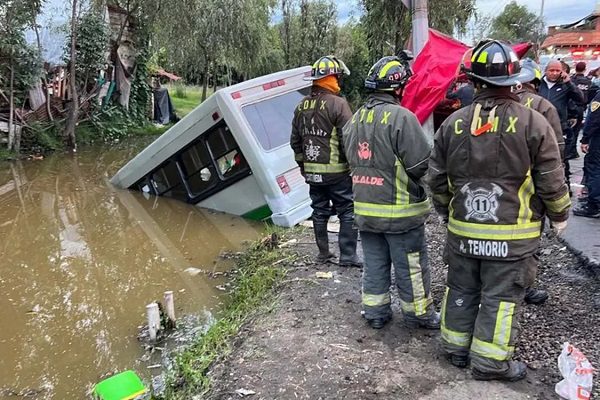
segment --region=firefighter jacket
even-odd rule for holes
[[[341,148],[340,136],[344,125],[352,118],[352,113],[346,100],[321,87],[313,86],[311,93],[302,100],[295,109],[292,125],[291,146],[295,154],[295,159],[303,172],[307,183],[316,185],[335,183],[348,176],[349,168],[344,153]]]
[[[429,165],[429,180],[435,209],[448,219],[448,243],[452,250],[465,256],[486,259],[510,260],[521,259],[534,253],[537,249],[544,215],[554,222],[567,220],[570,200],[555,135],[550,125],[542,115],[518,103],[518,98],[507,89],[483,89],[477,95],[472,106],[457,111],[446,119],[435,135],[433,152]]]
[[[589,91],[592,85],[592,81],[591,78],[587,77],[583,74],[575,74],[571,79],[576,87],[582,92],[584,106],[588,104],[593,98],[588,97]]]
[[[527,84],[523,84],[521,89],[519,89],[515,92],[519,97],[521,104],[542,114],[550,124],[555,134],[561,156],[561,159],[564,159],[564,152],[565,142],[558,113],[555,107],[549,101],[535,93],[533,86]]]
[[[581,144],[589,144],[592,140],[596,141],[600,141],[600,90],[592,100],[590,104],[590,111],[583,129]]]
[[[414,114],[399,105],[395,97],[390,94],[377,92],[370,95],[365,104],[353,115],[351,120],[344,128],[344,147],[351,170],[353,184],[355,223],[359,230],[382,233],[403,233],[423,224],[430,207],[421,179],[426,173],[430,150],[430,146],[420,125]]]

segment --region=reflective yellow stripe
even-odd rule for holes
[[[566,194],[556,200],[545,200],[544,203],[549,211],[555,213],[559,213],[564,212],[567,208],[571,206],[571,202],[569,194],[565,193]]]
[[[303,153],[295,153],[295,161],[303,161],[304,159]]]
[[[124,397],[123,400],[132,400],[141,395],[146,393],[147,392],[147,388],[146,390],[145,388],[135,393],[128,395],[126,396],[128,397]]]
[[[514,313],[515,308],[515,304],[510,302],[506,302],[500,301],[498,311],[496,319],[493,342],[498,345],[503,346],[508,346],[510,340],[510,336],[512,327],[512,321]]]
[[[447,300],[449,292],[449,288],[447,286],[442,303],[441,314],[441,327],[440,327],[442,339],[446,342],[464,348],[468,348],[471,343],[471,335],[467,333],[458,332],[448,329],[445,322],[446,308]]]
[[[481,340],[473,336],[472,345],[471,343],[470,351],[480,356],[500,361],[504,361],[509,360],[512,356],[514,352],[514,346],[503,346],[497,345],[493,343],[489,343]]]
[[[314,173],[336,173],[345,172],[349,170],[348,163],[332,164],[306,163],[305,161],[304,166],[305,172]]]
[[[372,203],[358,202],[354,201],[354,211],[356,215],[386,218],[397,218],[414,216],[426,214],[430,208],[429,200],[424,201],[419,203],[402,205],[385,205]]]
[[[531,222],[524,224],[493,225],[487,224],[469,223],[457,220],[450,216],[448,226],[448,230],[457,235],[470,238],[479,239],[504,240],[514,240],[534,238],[539,237],[541,233],[541,222]]]
[[[401,308],[403,312],[413,313],[416,315],[420,315],[422,314],[417,314],[417,310],[424,309],[426,310],[428,306],[434,303],[431,297],[427,297],[419,300],[415,300],[414,302],[406,302],[400,299]]]
[[[330,164],[338,164],[339,162],[339,139],[337,134],[337,130],[334,126],[333,129],[331,133],[330,142]]]
[[[422,269],[420,263],[420,252],[407,253],[409,272],[413,295],[414,312],[416,316],[420,316],[426,314],[426,296],[423,281]]]
[[[487,51],[482,51],[479,55],[477,61],[479,63],[486,63],[488,54]]]
[[[533,215],[533,212],[530,207],[530,201],[532,196],[535,192],[535,188],[531,176],[531,172],[529,169],[523,182],[518,191],[518,196],[520,204],[519,212],[517,220],[519,224],[524,224],[530,222]]]
[[[401,205],[409,204],[409,196],[407,188],[408,186],[408,177],[402,164],[397,158],[395,163],[396,169],[396,179],[395,183],[396,195],[396,204]]]
[[[379,295],[375,294],[370,294],[362,293],[362,304],[368,306],[374,307],[379,306],[390,304],[391,301],[389,291],[388,293],[380,294]]]
[[[393,61],[389,62],[383,67],[378,76],[380,78],[385,78],[388,71],[394,66],[399,66],[401,65],[400,62],[396,61]]]

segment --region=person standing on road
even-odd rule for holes
[[[521,104],[538,112],[543,115],[550,124],[555,134],[562,160],[564,157],[564,139],[559,117],[555,107],[547,100],[536,93],[542,78],[542,71],[538,64],[530,59],[525,59],[521,61],[521,68],[531,72],[533,81],[520,83],[515,88],[515,93],[519,98]],[[524,299],[527,304],[543,304],[548,298],[548,291],[529,287],[526,290]],[[539,257],[537,253],[533,255],[539,266]]]
[[[448,224],[448,266],[447,287],[442,306],[441,329],[442,346],[450,362],[457,367],[466,367],[470,358],[474,380],[516,380],[526,377],[526,367],[524,363],[511,360],[518,337],[517,314],[527,288],[533,283],[537,266],[533,256],[538,249],[542,220],[545,212],[556,231],[561,232],[566,226],[570,202],[555,134],[551,126],[541,114],[520,104],[518,97],[511,92],[511,86],[532,80],[531,71],[521,69],[517,56],[510,46],[495,40],[484,40],[473,49],[470,69],[466,71],[476,88],[474,103],[469,107],[456,111],[445,121],[435,135],[433,151],[429,164],[429,181],[435,208]]]
[[[391,268],[393,264],[405,325],[410,328],[439,329],[439,313],[435,312],[430,292],[430,274],[426,250],[424,223],[430,207],[421,179],[426,172],[431,148],[415,115],[399,105],[406,84],[412,73],[408,61],[412,57],[406,52],[402,52],[401,58],[394,56],[384,57],[371,67],[364,85],[370,92],[365,104],[353,115],[351,120],[344,128],[344,149],[351,168],[353,181],[355,220],[361,235],[365,266],[362,281],[362,301],[364,316],[373,329],[381,329],[392,317],[390,292],[391,278]]]
[[[548,63],[545,71],[545,75],[542,79],[539,89],[539,94],[551,102],[556,108],[560,118],[562,131],[565,136],[565,159],[564,166],[566,179],[569,186],[570,169],[568,159],[575,158],[575,154],[569,154],[568,151],[573,148],[571,143],[575,140],[573,130],[569,123],[568,112],[569,100],[580,105],[583,101],[583,95],[570,79],[569,75],[562,69],[562,65],[560,61],[553,60]]]
[[[574,84],[581,92],[583,96],[583,102],[576,104],[576,122],[573,128],[574,133],[573,148],[568,152],[570,153],[577,154],[576,147],[579,134],[583,126],[584,113],[591,98],[588,97],[590,89],[592,86],[592,79],[584,75],[587,67],[586,62],[580,61],[575,66],[575,73],[572,78]]]
[[[295,155],[295,159],[306,181],[309,185],[313,211],[312,216],[315,238],[319,251],[316,261],[325,263],[331,260],[334,256],[329,250],[327,224],[332,212],[332,205],[340,220],[339,241],[339,265],[345,267],[362,267],[356,254],[357,238],[357,231],[353,226],[354,214],[353,207],[352,186],[348,164],[341,146],[342,128],[352,116],[348,102],[339,95],[341,75],[350,73],[345,64],[334,56],[325,56],[316,61],[312,67],[310,77],[304,78],[313,81],[311,93],[302,100],[295,109],[290,143]]]
[[[600,218],[600,90],[590,104],[590,110],[584,129],[581,141],[581,150],[585,154],[584,163],[587,192],[587,197],[580,200],[580,205],[573,210],[574,215],[592,218]]]

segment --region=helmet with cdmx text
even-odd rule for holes
[[[539,64],[538,64],[530,58],[526,58],[526,59],[521,60],[521,69],[524,70],[529,70],[533,72],[533,74],[532,81],[541,81],[543,74],[542,70]]]
[[[350,75],[350,72],[343,61],[332,55],[328,55],[320,58],[313,64],[311,70],[311,74],[309,77],[305,77],[304,80],[312,81],[321,79],[327,76],[334,75],[338,76],[345,75]]]
[[[478,43],[473,50],[471,60],[471,65],[469,69],[464,69],[466,74],[471,80],[478,81],[494,86],[506,87],[515,85],[525,82],[529,82],[533,79],[535,75],[533,71],[529,69],[521,69],[519,59],[513,49],[508,45],[499,41],[490,39],[486,39]]]
[[[373,90],[384,91],[393,91],[401,87],[404,87],[413,73],[408,62],[413,57],[408,51],[402,51],[399,56],[386,56],[377,61],[371,68],[364,83],[365,88]]]

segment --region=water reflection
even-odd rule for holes
[[[117,190],[108,185],[108,178],[138,149],[124,146],[117,150],[91,149],[75,156],[57,155],[41,161],[0,165],[0,247],[2,251],[0,269],[0,317],[3,327],[0,331],[0,398],[16,393],[33,393],[35,398],[51,399],[83,398],[87,387],[109,372],[129,368],[146,369],[136,360],[142,353],[136,338],[137,328],[144,320],[145,303],[161,298],[164,290],[175,290],[177,313],[210,314],[221,292],[214,287],[222,282],[207,280],[203,275],[191,276],[184,272],[186,268],[194,267],[212,270],[227,270],[229,262],[218,257],[222,251],[239,249],[243,241],[258,238],[261,227],[237,217],[209,212],[166,198],[144,198],[143,194]]]

